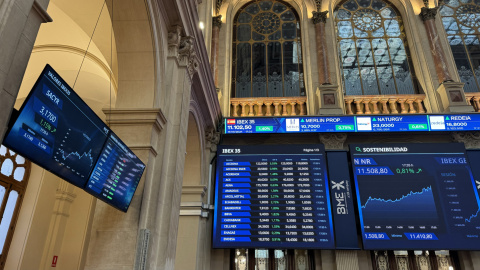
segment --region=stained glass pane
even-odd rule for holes
[[[370,41],[366,39],[361,39],[357,41],[357,48],[359,49],[358,54],[360,58],[361,56],[363,61],[359,62],[360,68],[360,74],[361,74],[363,90],[365,95],[375,95],[379,94],[376,74]]]
[[[253,90],[253,97],[263,97],[267,96],[267,92],[266,69],[266,51],[265,53],[266,48],[264,43],[253,43],[253,53],[252,60],[253,76],[252,80]]]
[[[279,40],[281,37],[281,31],[278,31],[273,34],[269,36],[268,37],[269,40]]]
[[[5,156],[7,152],[7,148],[5,146],[1,145],[0,146],[0,154],[1,156]]]
[[[281,15],[281,19],[285,21],[291,21],[295,20],[295,16],[292,11],[288,11],[286,12]]]
[[[251,26],[247,24],[241,24],[243,25],[239,25],[237,29],[237,40],[240,41],[249,41],[251,37]]]
[[[273,9],[272,10],[276,13],[280,13],[284,12],[287,8],[286,6],[280,3],[276,3],[273,5]]]
[[[5,159],[3,163],[2,164],[0,173],[6,176],[9,177],[11,176],[13,172],[14,164],[12,160],[10,159]]]
[[[295,42],[286,42],[282,45],[284,45],[284,70],[283,74],[284,78],[285,96],[300,96],[299,89],[299,82],[300,78],[299,77],[297,48],[298,44]]]
[[[282,47],[280,42],[269,42],[268,45],[268,64],[269,62],[268,69],[268,96],[273,97],[283,97],[282,76]]]
[[[260,10],[260,9],[256,3],[254,3],[250,5],[244,10],[247,12],[253,15],[257,14]]]
[[[344,4],[343,5],[344,8],[351,11],[356,11],[358,7],[358,5],[355,0],[352,0],[348,1]]]
[[[14,175],[13,173],[14,177],[14,180],[18,181],[22,181],[24,178],[25,172],[25,168],[23,167],[17,167],[15,170]]]
[[[252,16],[250,14],[246,13],[241,13],[238,18],[238,22],[241,23],[248,23],[252,20]]]
[[[459,29],[456,20],[452,17],[448,17],[446,18],[442,18],[442,21],[447,35],[454,35],[458,33],[459,31]]]
[[[261,10],[266,11],[270,10],[272,6],[273,3],[270,1],[262,1],[259,3],[259,7],[260,5]]]
[[[397,20],[385,20],[384,26],[388,37],[396,37],[400,35],[400,28]]]
[[[372,3],[372,8],[376,10],[380,10],[384,8],[386,5],[383,1],[379,0],[373,0]]]
[[[343,73],[346,93],[348,95],[362,95],[362,90],[361,83],[359,74],[358,63],[356,53],[356,47],[354,41],[350,39],[346,40],[340,40],[340,47],[342,58]]]
[[[337,18],[341,20],[346,20],[351,18],[351,13],[343,9],[342,9],[340,10],[339,10],[337,14]]]
[[[353,35],[353,30],[350,21],[342,21],[338,22],[338,35],[343,38],[351,38]]]
[[[296,24],[294,23],[284,23],[282,26],[282,35],[284,39],[295,39],[296,37]]]
[[[0,225],[0,250],[3,250],[3,248],[5,244],[6,237],[8,233],[9,229],[12,219],[16,204],[18,197],[18,192],[14,190],[12,190],[9,194],[4,214],[3,215]]]
[[[240,43],[237,47],[237,63],[236,86],[236,97],[251,97],[251,49],[250,44],[246,43]]]

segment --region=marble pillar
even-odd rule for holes
[[[433,56],[435,68],[440,83],[448,81],[452,81],[452,77],[447,68],[446,56],[444,51],[440,44],[437,30],[435,26],[435,17],[437,13],[438,7],[434,8],[430,8],[422,7],[420,14],[421,18],[424,22],[431,51]]]
[[[212,36],[211,57],[211,63],[210,61],[212,73],[214,77],[214,82],[217,87],[218,83],[218,67],[219,45],[219,39],[220,29],[222,25],[222,21],[221,20],[222,16],[221,15],[213,17],[212,30]]]
[[[322,85],[327,84],[331,84],[331,81],[329,71],[328,56],[327,58],[328,53],[325,36],[325,25],[328,11],[321,12],[313,12],[313,22],[315,26],[316,38],[316,46],[317,58],[318,74],[319,84]]]

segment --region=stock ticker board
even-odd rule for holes
[[[39,78],[20,109],[18,117],[8,131],[3,142],[6,146],[67,181],[85,190],[91,194],[122,211],[126,212],[146,166],[135,155],[103,122],[58,74],[47,64]]]
[[[226,118],[224,133],[229,134],[292,133],[329,132],[410,132],[435,131],[469,131],[480,130],[480,114],[457,114],[435,115],[386,115],[364,116],[333,116],[285,117]]]
[[[451,143],[447,144],[410,144],[350,145],[350,150],[354,175],[364,249],[447,249],[476,250],[480,249],[479,241],[480,235],[480,203],[477,186],[471,172],[463,144]]]
[[[98,117],[48,64],[43,71],[29,95],[22,106],[19,117],[7,134],[3,143],[8,147],[12,149],[55,174],[77,186],[83,188],[107,138],[109,129]]]
[[[218,147],[217,169],[216,174],[213,248],[276,248],[331,249],[335,248],[333,233],[330,199],[326,169],[325,153],[323,145],[272,145],[228,146],[224,145]]]

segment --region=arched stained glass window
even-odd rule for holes
[[[0,145],[0,216],[2,217],[0,223],[0,269],[3,269],[5,265],[6,259],[12,238],[21,203],[23,199],[29,176],[31,163],[21,156],[2,145]]]
[[[340,60],[342,67],[344,88],[347,95],[366,95],[413,94],[417,92],[411,70],[410,58],[408,50],[402,21],[399,12],[390,4],[381,0],[347,0],[335,8],[335,17]]]
[[[461,80],[464,84],[464,92],[480,92],[480,45],[479,41],[480,33],[480,0],[444,0],[444,4],[440,8],[440,13],[442,17],[443,24],[445,29]]]
[[[239,10],[234,20],[233,31],[233,66],[232,97],[270,97],[305,96],[303,76],[302,58],[300,36],[300,26],[298,16],[292,7],[285,3],[278,1],[263,1],[257,0],[249,3]]]

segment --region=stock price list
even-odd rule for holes
[[[463,144],[455,143],[446,144],[392,144],[370,145],[350,145],[363,241],[365,249],[447,249],[478,250],[480,246],[480,203],[477,187],[471,173]]]
[[[255,146],[220,146],[218,152],[216,179],[216,193],[213,243],[215,248],[277,248],[330,249],[334,247],[331,210],[326,171],[325,154],[323,145],[259,145]]]

